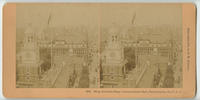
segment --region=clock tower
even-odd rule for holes
[[[109,39],[107,45],[106,45],[101,58],[102,58],[102,66],[103,74],[102,72],[103,80],[101,82],[101,86],[104,88],[120,87],[121,84],[123,80],[123,76],[124,60],[124,56],[123,45],[121,43],[118,32],[115,28],[111,28],[113,29],[110,29],[109,34],[110,34]]]
[[[39,49],[37,45],[37,39],[35,34],[36,34],[31,28],[30,26],[25,32],[23,43],[23,47],[22,45],[21,50],[19,53],[19,59],[17,63],[17,85],[20,87],[33,87],[37,81],[38,81],[40,72],[39,61]]]

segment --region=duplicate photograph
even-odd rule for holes
[[[119,4],[75,4],[77,5],[69,4],[17,4],[16,11],[16,87],[19,88],[183,88],[182,49],[182,9],[181,4],[177,5],[151,4],[147,5],[143,4]]]
[[[16,9],[17,17],[16,22],[17,20],[17,69],[16,74],[17,87],[21,88],[90,88],[97,87],[98,73],[98,66],[99,61],[97,56],[98,44],[98,18],[98,13],[96,7],[91,6],[73,6],[66,4],[58,5],[54,4],[50,5],[37,5],[33,4],[27,5],[19,4]]]
[[[182,88],[182,20],[181,5],[177,6],[177,5],[123,5],[119,6],[115,5],[104,5],[101,9],[101,42],[100,51],[101,55],[100,76],[100,87],[105,88]]]

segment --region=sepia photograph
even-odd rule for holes
[[[98,10],[96,6],[77,6],[65,4],[60,5],[56,4],[51,4],[47,5],[39,4],[40,5],[33,4],[27,5],[19,4],[16,9],[17,19],[16,18],[17,24],[16,28],[17,34],[16,38],[17,46],[17,59],[16,82],[16,87],[23,88],[98,88],[98,82],[97,84],[99,73],[98,75],[99,60],[97,55],[98,47],[98,34],[99,30],[98,15]]]
[[[16,84],[16,88],[183,88],[183,65],[182,34],[182,4],[171,5],[159,4],[161,5],[153,4],[148,5],[146,4],[80,4],[75,5],[71,4],[16,4]]]
[[[100,45],[101,50],[100,81],[101,88],[182,88],[182,11],[181,5],[164,5],[123,5],[119,6],[115,5],[104,5],[101,9],[101,47]]]

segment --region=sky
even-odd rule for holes
[[[134,14],[135,14],[135,25],[152,25],[150,26],[159,25],[164,25],[162,24],[169,25],[178,26],[182,25],[182,13],[181,9],[182,9],[180,4],[72,4],[68,3],[70,4],[17,4],[17,27],[27,27],[27,25],[32,24],[32,26],[39,28],[50,26],[48,27],[59,27],[78,26],[82,25],[84,26],[97,28],[100,26],[98,25],[105,26],[111,26],[113,23],[118,24],[123,26],[130,25]],[[51,14],[50,22],[48,26],[47,22],[48,24],[48,19]]]

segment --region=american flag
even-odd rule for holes
[[[134,24],[135,23],[136,13],[134,13],[132,19],[131,23]]]
[[[50,12],[48,19],[48,26],[50,24],[51,18],[52,16]]]

